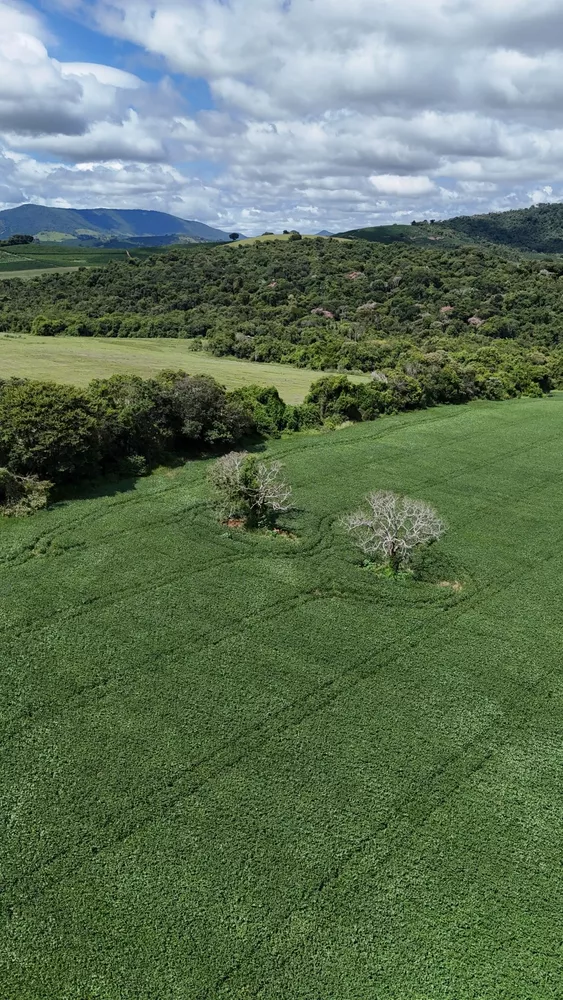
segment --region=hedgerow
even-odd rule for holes
[[[463,403],[478,399],[500,400],[521,395],[540,396],[550,390],[553,381],[548,366],[539,358],[533,360],[489,346],[458,357],[442,350],[427,352],[411,349],[403,358],[374,372],[370,383],[353,383],[343,374],[324,376],[314,383],[302,406],[287,406],[275,388],[251,386],[229,393],[212,378],[165,370],[152,380],[126,374],[92,382],[85,391],[49,383],[16,379],[0,382],[0,463],[16,475],[33,476],[58,484],[115,471],[127,475],[144,474],[148,468],[174,454],[194,455],[227,449],[253,437],[277,437],[285,430],[294,431],[374,419],[380,416],[449,403]]]

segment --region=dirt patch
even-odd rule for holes
[[[291,540],[297,540],[297,536],[293,533],[285,529],[278,528],[274,528],[273,531],[274,534]]]
[[[460,593],[463,589],[463,585],[458,581],[442,581],[438,583],[438,587],[446,588],[450,589],[456,593]]]

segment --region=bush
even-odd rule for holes
[[[158,381],[165,388],[168,410],[177,441],[182,446],[201,448],[218,448],[231,445],[254,430],[251,417],[240,401],[233,394],[229,394],[213,378],[206,376],[190,376],[184,373],[165,372],[159,376]]]
[[[34,477],[27,477],[19,476],[5,468],[0,468],[0,512],[5,516],[26,516],[32,514],[48,505],[50,491],[53,485],[50,481],[41,481]]]
[[[172,442],[173,433],[171,427],[167,391],[156,379],[145,380],[135,375],[116,375],[108,379],[91,382],[88,392],[93,405],[98,423],[104,467],[111,467],[123,460],[123,456],[142,456],[145,462],[152,463],[163,456]]]
[[[341,375],[326,376],[313,383],[305,400],[306,404],[318,407],[322,421],[329,419],[341,422],[348,420],[361,420],[362,418],[359,407],[359,391],[357,386],[350,382],[346,376]]]
[[[282,465],[277,462],[266,462],[246,452],[233,452],[224,456],[217,461],[210,472],[210,481],[216,494],[218,510],[222,519],[227,520],[233,519],[242,520],[247,528],[274,527],[279,514],[291,510],[291,488],[281,480]]]

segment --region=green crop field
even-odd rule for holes
[[[229,358],[217,358],[205,352],[192,350],[190,341],[171,339],[139,339],[75,338],[71,337],[45,338],[26,336],[0,336],[0,378],[19,377],[50,380],[83,386],[95,378],[105,378],[114,374],[133,373],[146,378],[166,369],[185,370],[191,374],[209,374],[231,390],[246,385],[275,385],[285,401],[290,404],[301,403],[312,385],[323,373],[284,365],[248,362]],[[367,377],[357,376],[352,378],[359,383]]]
[[[28,245],[15,245],[0,249],[0,279],[17,277],[26,278],[39,276],[46,270],[62,272],[70,270],[76,270],[80,267],[102,266],[113,261],[125,261],[128,255],[125,248],[93,248],[86,246],[61,245],[56,243],[35,243]],[[171,246],[129,246],[129,254],[138,261],[171,250],[192,253],[209,248],[209,244],[178,244]]]
[[[278,440],[267,450],[284,461],[298,509],[290,538],[243,534],[216,524],[209,506],[205,462],[197,462],[61,504],[28,520],[0,523],[0,660],[3,672],[0,993],[2,1000],[552,1000],[561,997],[561,835],[563,555],[561,435],[563,395],[545,399],[439,408],[328,433]],[[450,532],[435,552],[435,583],[385,579],[363,569],[338,522],[372,488],[392,488],[433,503],[447,520]]]

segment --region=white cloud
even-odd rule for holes
[[[369,179],[374,188],[381,194],[401,197],[404,196],[417,197],[429,194],[435,190],[435,185],[427,176],[416,176],[383,174],[385,175],[372,175]]]
[[[187,113],[169,81],[151,87],[123,68],[53,59],[53,44],[36,12],[16,0],[0,0],[0,133],[5,149],[25,154],[25,160],[0,160],[0,198],[36,190],[36,197],[91,198],[153,199],[169,211],[199,213],[204,221],[267,228],[336,228],[523,205],[561,196],[563,181],[563,4],[558,0],[301,0],[43,0],[94,22],[106,34],[134,43],[174,71],[207,80],[217,110]],[[42,173],[43,165],[32,160],[48,154],[65,164]]]

